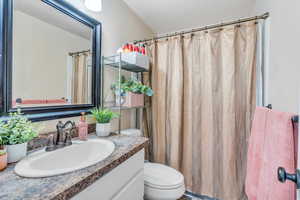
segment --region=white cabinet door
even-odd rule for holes
[[[144,192],[144,173],[142,169],[121,191],[112,199],[115,200],[143,200]]]
[[[143,196],[144,191],[143,188],[144,187],[143,178],[140,174],[143,174],[144,160],[144,150],[137,153],[120,165],[107,174],[102,177],[90,186],[70,199],[73,200],[110,200],[114,199],[121,193],[130,196],[133,190],[138,190],[139,194]],[[138,200],[136,199],[122,199],[125,200]]]

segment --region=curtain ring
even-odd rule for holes
[[[207,34],[208,32],[208,26],[205,26],[204,30],[206,30],[203,32]]]
[[[225,23],[221,22],[219,30],[222,31],[223,29],[224,24]]]
[[[255,16],[255,20],[254,24],[258,24],[258,16]]]
[[[156,43],[155,37],[153,37],[152,40],[153,43]]]
[[[241,23],[240,25],[241,21],[241,19],[238,19],[238,24],[236,26],[237,28],[241,27]]]
[[[258,24],[258,16],[256,16],[255,19],[255,23],[253,24]]]
[[[194,36],[196,31],[195,30],[197,29],[192,29],[190,33],[190,36],[193,37]]]

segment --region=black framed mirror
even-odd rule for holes
[[[83,13],[68,3],[64,0],[0,0],[0,38],[1,42],[0,47],[0,110],[3,118],[7,117],[8,113],[16,111],[17,107],[21,107],[22,111],[33,121],[38,121],[77,116],[82,112],[87,112],[92,108],[100,105],[101,81],[101,23]]]

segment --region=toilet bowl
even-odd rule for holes
[[[144,194],[146,200],[176,200],[183,196],[185,189],[184,178],[182,174],[176,170],[172,168],[165,165],[154,163],[145,163],[144,168]]]
[[[156,163],[146,162],[144,165],[144,199],[149,200],[176,200],[182,197],[185,192],[184,176],[181,173],[174,169],[165,165]],[[122,129],[121,134],[129,136],[137,137],[138,136],[142,136],[142,132],[137,129],[128,129],[123,131]]]

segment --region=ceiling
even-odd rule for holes
[[[167,33],[187,29],[199,27],[239,18],[250,16],[254,6],[255,0],[124,0],[133,11],[157,34]]]
[[[39,0],[15,0],[14,3],[14,10],[16,10],[20,11],[45,22],[60,28],[66,31],[74,34],[89,40],[91,39],[92,32],[91,28],[74,19],[43,2]]]

